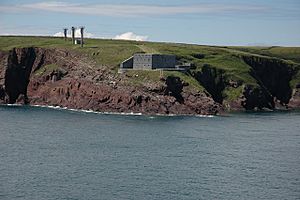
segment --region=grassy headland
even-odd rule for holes
[[[295,72],[289,84],[293,88],[300,83],[300,47],[246,47],[216,46],[210,46],[170,43],[144,42],[102,39],[86,39],[86,44],[83,49],[78,45],[72,45],[70,40],[65,42],[63,38],[49,37],[36,37],[30,36],[26,37],[22,36],[0,36],[0,51],[8,51],[14,48],[30,47],[53,48],[60,48],[78,52],[83,54],[94,61],[97,68],[105,68],[118,76],[117,71],[121,62],[136,53],[142,52],[149,53],[175,54],[179,62],[185,62],[192,63],[195,67],[186,73],[176,72],[165,72],[164,76],[174,76],[179,77],[185,82],[189,84],[188,88],[192,90],[201,91],[205,90],[211,93],[216,90],[218,93],[216,98],[220,98],[225,101],[229,101],[239,98],[245,85],[250,85],[257,88],[261,82],[253,72],[253,66],[245,62],[245,57],[252,58],[258,62],[265,62],[285,64],[293,69]],[[155,71],[128,71],[129,84],[141,85],[146,82],[159,81],[159,72]],[[45,66],[42,70],[46,71],[48,67],[53,68],[54,65]],[[203,79],[204,76],[209,78],[209,82]]]

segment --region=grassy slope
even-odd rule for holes
[[[281,59],[290,60],[295,62],[300,63],[300,47],[280,47],[275,46],[271,47],[232,47],[230,48],[246,52],[258,54],[267,56],[281,58]]]
[[[127,58],[138,52],[175,54],[181,61],[195,64],[197,68],[193,71],[200,71],[203,65],[208,64],[218,69],[224,70],[228,79],[234,80],[253,85],[257,84],[254,78],[249,75],[250,67],[242,61],[239,55],[244,54],[275,57],[282,59],[290,60],[290,62],[300,63],[300,48],[296,47],[291,47],[287,48],[283,47],[224,47],[208,46],[168,43],[144,42],[114,40],[92,39],[87,39],[85,47],[81,48],[77,45],[71,45],[70,41],[65,42],[62,38],[38,37],[12,37],[4,36],[0,38],[0,50],[7,51],[15,47],[28,47],[32,46],[36,47],[55,48],[65,48],[74,51],[81,52],[97,62],[98,67],[106,67],[116,74],[120,63]],[[131,71],[129,75],[133,84],[141,84],[150,81],[155,81],[159,80],[159,72],[155,71]],[[172,75],[181,77],[185,81],[189,83],[191,89],[205,90],[192,76],[178,72],[165,72],[164,75]],[[235,99],[242,91],[241,87],[236,89],[230,88],[224,91],[228,99]],[[206,56],[201,59],[195,57],[194,54],[203,54]],[[295,78],[293,82],[300,82],[300,73]]]

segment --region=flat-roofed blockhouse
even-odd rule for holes
[[[174,55],[154,54],[134,54],[134,56],[128,59],[121,63],[120,68],[121,69],[129,69],[144,70],[163,69],[175,69],[176,65],[176,56]]]

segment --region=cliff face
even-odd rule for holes
[[[214,100],[215,101],[221,104],[223,103],[223,97],[222,93],[225,88],[227,83],[226,82],[225,73],[224,71],[213,67],[209,65],[204,65],[201,72],[195,72],[193,75],[198,82],[209,92]]]
[[[244,80],[236,81],[231,80],[224,70],[208,65],[204,65],[201,71],[197,71],[191,74],[206,90],[211,95],[215,102],[222,104],[225,98],[231,110],[239,110],[243,109],[247,110],[280,109],[285,109],[299,107],[299,89],[292,89],[290,83],[293,77],[298,73],[297,69],[293,65],[281,60],[273,58],[268,58],[256,56],[242,56],[242,60],[251,68],[249,75],[253,77],[257,84],[253,85],[243,81]],[[239,98],[229,101],[226,98],[225,90],[238,88],[243,86],[242,93]]]
[[[179,77],[167,77],[164,81],[157,83],[153,83],[147,87],[129,86],[122,83],[122,77],[116,77],[111,73],[101,68],[96,68],[93,62],[75,53],[59,50],[35,48],[23,48],[21,49],[14,49],[7,55],[2,56],[2,59],[6,59],[5,67],[1,68],[1,73],[5,72],[4,84],[0,82],[0,98],[3,103],[25,103],[41,105],[51,105],[79,109],[88,109],[105,112],[133,112],[149,114],[217,114],[223,110],[221,105],[214,102],[212,98],[204,93],[195,92],[191,92],[185,89],[185,85]]]
[[[248,64],[251,68],[250,74],[257,80],[259,87],[247,86],[245,89],[244,93],[246,100],[244,103],[244,107],[247,109],[253,109],[256,107],[260,109],[263,108],[267,108],[272,109],[277,108],[284,107],[288,108],[290,100],[293,94],[293,90],[291,87],[290,83],[293,77],[298,71],[290,64],[278,59],[274,59],[261,57],[257,57],[243,56],[244,62]]]
[[[281,60],[261,57],[245,56],[240,58],[251,67],[250,74],[257,82],[255,86],[242,81],[231,81],[224,70],[216,68],[210,65],[204,65],[201,71],[193,71],[189,74],[205,88],[204,92],[191,91],[188,87],[188,83],[175,76],[168,76],[160,81],[136,86],[125,84],[126,75],[117,75],[111,72],[104,67],[97,67],[93,61],[77,53],[60,49],[26,48],[18,48],[6,53],[0,52],[0,103],[19,103],[37,105],[48,105],[59,106],[77,109],[89,109],[104,112],[132,112],[150,114],[215,114],[224,112],[223,104],[226,98],[225,91],[242,87],[242,92],[239,98],[228,102],[232,109],[243,110],[286,108],[300,108],[300,87],[291,88],[290,82],[298,71],[292,66]]]
[[[23,94],[24,103],[27,104],[28,102],[27,91],[27,87],[29,83],[30,74],[34,63],[36,58],[35,52],[33,48],[23,48],[25,49],[20,49],[16,50],[18,51],[17,53],[15,48],[9,53],[7,62],[7,67],[5,73],[5,90],[8,95],[9,99],[9,103],[14,104],[21,94],[22,96]]]

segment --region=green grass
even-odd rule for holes
[[[157,50],[149,46],[142,44],[140,45],[136,45],[140,50],[141,48],[141,51],[145,53],[155,54],[159,54],[161,53]]]
[[[239,88],[234,88],[230,87],[226,88],[223,92],[223,95],[227,101],[230,101],[235,100],[239,98],[243,91],[244,86],[243,85],[241,86],[237,87]]]
[[[157,70],[153,71],[134,70],[130,70],[124,73],[129,77],[131,78],[129,79],[130,83],[126,83],[134,86],[138,86],[143,85],[148,82],[149,83],[156,83],[161,82],[161,72]],[[204,91],[203,85],[202,87],[197,80],[193,78],[193,77],[181,72],[175,71],[164,71],[162,75],[165,78],[169,76],[173,76],[178,77],[185,82],[188,83],[187,89],[193,91]]]
[[[46,65],[42,67],[36,71],[35,70],[34,75],[40,76],[45,74],[46,73],[56,70],[59,68],[56,64],[49,64],[51,65]]]
[[[188,83],[187,89],[191,90],[192,91],[200,92],[205,90],[204,88],[196,79],[189,75],[181,72],[175,71],[168,71],[170,72],[165,72],[164,75],[165,77],[169,76],[173,76],[178,77],[185,82]]]
[[[29,37],[21,36],[23,37],[15,36],[0,36],[0,50],[3,51],[7,51],[12,49],[16,47],[16,48],[29,47],[35,46],[36,47],[42,47],[49,48],[53,47],[57,48],[61,47],[62,48],[72,48],[71,42],[65,42],[62,38],[50,37],[41,37],[27,36]]]
[[[279,47],[273,46],[275,47],[230,47],[233,49],[239,50],[245,52],[251,53],[268,56],[273,57],[282,58],[280,59],[290,60],[297,63],[300,63],[300,47]]]
[[[135,86],[139,86],[144,84],[148,82],[156,82],[154,83],[160,82],[160,72],[158,71],[149,71],[135,70],[132,70],[125,72],[128,78],[129,76],[129,82],[128,80],[127,84]]]
[[[293,78],[290,82],[290,86],[291,88],[295,88],[299,83],[300,85],[300,69],[298,72]]]

